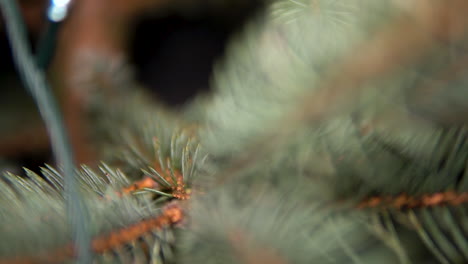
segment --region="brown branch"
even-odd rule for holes
[[[191,197],[191,192],[184,181],[182,173],[178,170],[173,170],[174,177],[172,177],[170,169],[163,170],[160,164],[159,165],[159,161],[155,161],[153,165],[153,168],[171,185],[170,190],[171,191],[173,196],[178,199],[181,200],[187,200]],[[168,163],[170,163],[168,157]]]
[[[91,243],[91,248],[94,253],[101,254],[118,248],[133,241],[154,230],[160,230],[166,227],[174,226],[181,223],[184,219],[185,215],[181,206],[175,203],[171,203],[163,209],[162,214],[150,219],[146,219],[132,225],[112,232],[108,234],[95,237]],[[69,244],[56,250],[47,252],[33,256],[20,256],[0,259],[0,264],[31,264],[54,263],[61,263],[77,256],[73,244]]]
[[[155,180],[150,177],[145,177],[141,180],[135,182],[131,185],[122,189],[122,190],[117,193],[119,196],[126,195],[131,193],[149,188],[150,189],[154,189],[165,192],[168,191],[171,193],[174,198],[181,200],[186,200],[190,199],[191,194],[191,190],[187,186],[183,179],[183,176],[181,172],[177,170],[174,171],[174,179],[171,175],[171,171],[169,169],[163,170],[158,162],[154,162],[153,168],[171,185],[168,188],[160,185]]]
[[[147,188],[159,189],[159,184],[155,181],[149,177],[144,177],[143,179],[135,182],[131,185],[125,188],[124,188],[118,193],[120,197],[121,196],[124,195]]]
[[[429,194],[423,195],[419,197],[408,196],[407,194],[402,194],[395,197],[389,196],[377,196],[366,199],[358,204],[357,209],[378,208],[405,209],[424,208],[440,206],[456,206],[468,203],[468,192],[457,193],[453,191],[447,191],[433,194]]]

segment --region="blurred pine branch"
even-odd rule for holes
[[[84,166],[74,173],[90,216],[87,226],[92,237],[90,248],[96,263],[466,263],[468,259],[467,203],[468,199],[468,131],[466,126],[467,102],[464,71],[468,28],[468,4],[462,0],[448,2],[392,1],[277,0],[269,2],[263,14],[252,20],[242,33],[232,39],[223,62],[218,64],[213,76],[214,93],[200,96],[184,109],[174,113],[155,103],[133,78],[132,70],[120,56],[94,50],[77,52],[74,58],[65,56],[61,62],[68,66],[69,76],[59,75],[70,99],[77,98],[81,119],[86,116],[99,157],[106,162],[95,169]],[[48,165],[40,175],[28,170],[26,179],[6,172],[0,185],[0,263],[58,263],[74,260],[72,232],[66,221],[64,175]]]

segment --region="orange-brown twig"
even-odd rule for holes
[[[378,196],[369,198],[365,200],[358,204],[357,208],[361,209],[372,208],[383,208],[402,209],[423,208],[440,206],[447,205],[457,206],[458,205],[468,203],[468,192],[458,193],[451,191],[447,191],[433,194],[428,194],[417,197],[408,196],[407,194],[402,194],[395,197],[387,196]]]
[[[188,200],[191,194],[191,190],[187,186],[183,179],[183,176],[181,172],[176,170],[173,173],[173,177],[169,169],[163,170],[159,164],[160,163],[154,163],[154,168],[164,179],[170,186],[162,186],[155,180],[150,177],[145,177],[141,180],[135,182],[131,185],[123,189],[117,193],[120,196],[132,193],[141,190],[149,188],[150,189],[155,189],[159,191],[169,191],[174,198],[181,200]]]
[[[163,228],[176,225],[180,223],[184,220],[184,212],[180,205],[173,203],[164,208],[162,214],[154,218],[146,219],[127,227],[112,232],[108,234],[95,237],[91,243],[91,248],[94,253],[101,254],[118,248],[133,241],[154,230],[159,230]],[[19,256],[0,259],[0,264],[29,264],[52,263],[62,263],[67,260],[76,257],[76,253],[73,244],[69,244],[61,248],[33,256]]]
[[[188,200],[190,197],[191,192],[189,188],[187,188],[186,184],[183,179],[183,176],[181,172],[177,170],[175,170],[171,173],[170,169],[163,170],[160,165],[158,161],[154,163],[154,168],[170,185],[170,190],[172,195],[176,198],[180,200]]]
[[[119,247],[132,241],[153,230],[175,225],[181,222],[184,218],[184,214],[182,208],[176,204],[169,204],[163,211],[163,212],[160,216],[150,219],[144,220],[129,227],[119,230],[108,235],[98,237],[92,240],[92,248],[94,252],[100,254]]]
[[[133,192],[147,188],[152,188],[157,189],[159,188],[159,184],[155,181],[149,177],[144,177],[143,179],[135,182],[132,185],[122,189],[122,191],[118,193],[119,196],[132,193]]]

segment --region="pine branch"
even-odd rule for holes
[[[122,173],[104,164],[101,166],[102,176],[85,167],[77,175],[86,198],[87,205],[93,213],[93,219],[90,223],[93,236],[91,247],[96,259],[104,258],[110,252],[117,252],[114,257],[151,258],[155,260],[159,258],[169,258],[171,253],[167,247],[167,243],[173,243],[165,234],[185,220],[185,214],[178,203],[167,203],[160,208],[158,203],[149,201],[153,189],[148,189],[145,195],[119,195],[118,189],[129,190],[140,184],[129,184],[127,179]],[[3,206],[0,210],[0,219],[5,225],[1,231],[4,241],[14,245],[11,251],[5,248],[0,246],[0,263],[60,263],[77,257],[74,243],[69,241],[69,232],[63,222],[64,214],[62,202],[64,198],[61,193],[63,186],[62,176],[53,168],[49,167],[43,169],[43,179],[31,171],[27,171],[28,179],[23,179],[13,175],[6,175],[0,186],[1,194],[0,201],[15,201],[8,206],[2,202]],[[26,244],[22,239],[21,234],[26,232],[29,238]],[[154,247],[151,252],[144,252],[143,248]],[[54,229],[53,233],[43,234],[50,228]],[[132,245],[131,250],[125,249],[127,245]],[[54,239],[44,239],[51,234]],[[140,245],[140,239],[147,241]]]
[[[271,188],[282,193],[288,188],[288,177],[299,186],[311,181],[324,188],[316,200],[307,199],[327,208],[336,206],[336,200],[368,209],[367,216],[379,215],[381,206],[399,214],[401,209],[422,211],[450,207],[464,209],[466,189],[466,132],[464,127],[453,123],[445,128],[412,115],[407,108],[406,95],[423,76],[451,70],[450,57],[463,56],[462,48],[449,56],[444,47],[465,44],[467,21],[463,14],[468,6],[464,2],[444,3],[413,3],[420,8],[404,9],[382,0],[364,4],[355,2],[321,1],[318,8],[309,1],[276,1],[272,15],[246,31],[244,42],[235,42],[228,53],[227,64],[219,68],[215,78],[216,92],[206,110],[205,128],[200,131],[202,145],[212,154],[217,184],[213,189],[246,191],[247,182],[275,182]],[[415,230],[421,234],[425,233],[435,237],[433,243],[437,246],[445,245],[443,252],[451,262],[461,262],[460,251],[453,253],[451,247],[462,247],[466,240],[434,232],[433,223],[427,222],[427,226]],[[407,243],[401,240],[402,245],[396,248],[395,243],[400,240],[392,237],[388,245],[393,245],[401,259],[403,247],[411,260],[422,259],[416,252],[428,241]],[[355,248],[351,250],[344,241],[337,254],[347,253],[351,261],[359,263],[363,254]],[[451,234],[460,234],[464,217],[460,216],[448,229]],[[199,231],[218,234],[229,227],[225,226]],[[431,71],[424,71],[425,66],[435,61]],[[274,214],[265,212],[263,218],[276,218]],[[251,218],[246,217],[237,221],[248,224]],[[288,197],[294,200],[298,195],[287,192]],[[200,253],[200,262],[212,260],[202,258]],[[347,216],[352,213],[338,210]],[[310,193],[318,188],[310,187]],[[311,224],[304,220],[303,225]]]
[[[464,205],[468,203],[468,192],[458,193],[451,191],[447,191],[439,193],[422,195],[421,197],[412,197],[405,194],[400,195],[395,197],[382,197],[378,196],[369,198],[361,202],[356,207],[360,209],[373,208],[380,208],[404,210],[405,209],[414,209],[431,207],[448,206],[460,206]]]
[[[101,165],[102,177],[85,167],[78,178],[95,218],[93,248],[96,253],[124,250],[116,254],[129,262],[142,255],[146,256],[149,250],[135,241],[163,225],[171,229],[183,220],[188,220],[184,230],[178,231],[174,260],[190,263],[398,263],[425,263],[436,260],[442,263],[463,263],[468,261],[468,246],[466,225],[468,130],[458,122],[442,126],[430,119],[416,116],[408,109],[408,91],[416,90],[422,79],[457,69],[450,55],[441,51],[447,44],[465,46],[468,5],[461,0],[450,2],[412,2],[417,8],[404,9],[402,2],[379,0],[364,3],[360,0],[338,1],[279,0],[271,8],[270,13],[248,28],[243,39],[236,40],[228,52],[225,65],[218,68],[213,82],[217,90],[207,104],[194,107],[201,123],[196,128],[152,105],[142,96],[117,94],[110,107],[95,106],[103,121],[99,125],[105,133],[109,160],[123,171]],[[50,167],[42,171],[49,184],[43,184],[37,175],[29,172],[31,180],[9,176],[0,189],[1,199],[15,203],[5,205],[2,222],[13,223],[18,219],[31,241],[37,241],[37,219],[50,212],[64,212],[57,203],[62,200],[63,183],[60,174]],[[173,251],[163,249],[172,241],[161,237],[151,258],[168,260]],[[181,201],[161,214],[159,204],[175,199],[188,200],[187,212]],[[58,235],[61,225],[57,224],[49,243],[71,240]],[[72,257],[74,252],[49,244],[59,252],[45,251],[56,255]],[[5,232],[6,240],[16,243],[18,235]],[[42,249],[35,248],[25,255],[34,256]],[[133,184],[121,172],[131,172]],[[127,252],[122,246],[137,243]],[[458,76],[448,74],[448,79],[458,81]],[[449,88],[454,84],[450,81],[443,85]]]
[[[133,224],[117,230],[113,230],[108,234],[94,237],[91,242],[91,249],[94,254],[101,254],[118,249],[137,240],[147,234],[179,224],[184,220],[184,214],[182,208],[178,205],[173,203],[163,208],[160,214],[149,219],[145,219]],[[50,250],[46,253],[40,255],[28,256],[20,256],[9,258],[0,258],[0,263],[17,264],[50,263],[63,263],[63,262],[77,257],[77,253],[73,244],[69,244],[58,249]]]
[[[466,30],[468,22],[464,14],[468,9],[468,5],[463,1],[457,1],[452,3],[430,4],[421,4],[420,8],[410,14],[414,20],[408,20],[407,14],[394,19],[376,34],[372,36],[366,41],[357,45],[353,50],[366,50],[365,55],[350,51],[350,54],[340,57],[338,62],[334,64],[332,69],[326,72],[325,77],[317,80],[311,92],[306,92],[302,95],[298,104],[277,121],[281,126],[270,129],[273,133],[259,136],[259,141],[251,143],[252,147],[243,153],[237,162],[233,162],[232,168],[227,168],[220,179],[221,183],[238,172],[239,168],[247,168],[258,161],[258,157],[262,157],[275,150],[305,123],[318,123],[344,112],[355,106],[357,101],[371,88],[380,87],[376,85],[370,85],[380,78],[387,78],[404,67],[412,66],[430,53],[443,42],[456,42],[462,40],[466,35]],[[447,27],[451,29],[447,36]]]

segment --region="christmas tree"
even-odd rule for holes
[[[15,62],[46,123],[56,162],[55,166],[44,165],[40,174],[26,168],[24,177],[5,172],[0,182],[0,263],[208,263],[468,263],[468,129],[468,92],[465,73],[468,24],[468,2],[461,0],[446,1],[332,0],[278,0],[268,2],[264,10],[230,41],[225,57],[216,65],[211,84],[213,91],[199,96],[177,113],[155,102],[133,77],[131,66],[123,60],[109,60],[101,54],[80,54],[83,63],[74,66],[87,68],[73,76],[73,86],[79,88],[80,100],[81,109],[86,114],[95,148],[99,150],[94,159],[98,166],[74,165],[63,122],[51,94],[50,84],[28,47],[14,0],[0,0]]]

